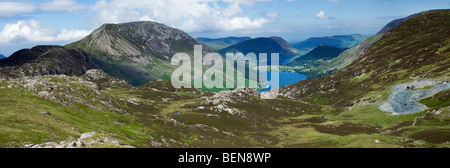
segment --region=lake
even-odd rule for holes
[[[293,84],[306,79],[307,76],[306,75],[294,72],[279,72],[279,87],[282,87],[288,85]],[[265,79],[269,79],[270,80],[271,73],[260,73],[260,75]],[[261,93],[269,90],[273,88],[270,87],[269,88],[263,89],[259,91]],[[266,82],[266,86],[268,83],[270,82]]]
[[[306,79],[307,77],[306,75],[294,72],[279,72],[279,87],[282,87],[288,85],[293,84]],[[293,61],[297,58],[302,56],[304,55],[298,55],[291,58],[285,59],[281,59],[279,62],[280,65],[285,65]],[[269,79],[270,81],[270,73],[267,73],[267,75],[263,73],[260,73],[261,77],[262,75],[266,80],[268,75]],[[259,92],[261,93],[269,90],[273,88],[270,87],[269,88],[260,90]],[[269,82],[266,82],[266,86],[268,83]]]

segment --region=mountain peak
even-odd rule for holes
[[[80,48],[89,53],[91,60],[98,68],[103,70],[112,76],[124,79],[132,85],[137,86],[152,80],[163,79],[170,79],[170,75],[174,67],[170,65],[170,58],[175,54],[181,52],[193,55],[194,45],[202,44],[194,39],[186,33],[178,29],[172,28],[160,23],[148,21],[139,21],[137,22],[132,22],[116,24],[104,24],[89,35],[79,41],[70,44],[65,47],[72,49]],[[203,45],[203,51],[206,53],[215,52],[215,50],[207,46]]]

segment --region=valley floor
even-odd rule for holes
[[[49,142],[74,141],[86,132],[96,132],[100,138],[115,138],[125,145],[147,148],[162,147],[270,147],[282,148],[313,147],[323,148],[336,147],[340,148],[357,147],[382,148],[427,147],[450,147],[449,111],[450,90],[444,91],[419,101],[429,108],[416,114],[393,115],[378,108],[387,98],[392,91],[387,91],[367,96],[350,109],[338,109],[322,104],[327,100],[321,100],[311,103],[281,97],[271,100],[258,99],[258,93],[250,89],[241,88],[234,91],[221,92],[216,94],[194,89],[173,89],[168,81],[155,81],[140,87],[131,87],[116,79],[108,78],[91,78],[88,74],[82,77],[70,77],[61,75],[5,80],[0,81],[0,147],[24,147],[29,144],[43,144]],[[104,143],[93,147],[122,147]]]

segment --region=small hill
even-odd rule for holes
[[[219,50],[230,46],[241,42],[247,40],[252,39],[249,37],[233,37],[217,38],[215,39],[209,38],[200,37],[195,39],[210,47],[216,50]]]
[[[260,37],[262,38],[257,38],[243,41],[243,42],[233,45],[224,49],[220,50],[219,51],[220,54],[224,55],[227,53],[233,53],[240,52],[244,54],[244,55],[248,53],[252,52],[258,55],[258,53],[268,53],[270,57],[270,53],[279,53],[279,55],[280,59],[284,59],[293,57],[297,55],[298,55],[298,51],[283,39],[279,37],[268,37],[270,38]]]
[[[352,35],[338,35],[334,36],[318,37],[313,37],[306,40],[302,42],[295,44],[291,45],[295,48],[302,52],[302,53],[306,53],[310,51],[320,45],[324,45],[332,47],[343,48],[351,48],[357,45],[364,40],[370,36],[366,35],[354,34]]]
[[[90,63],[88,56],[85,52],[79,49],[73,50],[68,50],[63,47],[59,46],[37,46],[30,49],[23,49],[13,53],[10,57],[0,60],[0,78],[16,78],[28,76],[29,77],[36,76],[51,75],[62,74],[70,76],[80,76],[85,74],[87,70],[94,68],[94,65]]]
[[[0,59],[2,59],[6,58],[4,55],[0,54]]]

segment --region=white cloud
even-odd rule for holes
[[[335,29],[342,28],[338,25],[327,25],[326,28],[329,29]]]
[[[31,13],[35,12],[36,8],[34,5],[30,4],[23,3],[17,2],[0,2],[0,17],[9,17],[18,15],[22,14]]]
[[[317,17],[315,18],[324,19],[329,19],[330,17],[326,15],[324,11],[321,11],[315,15]]]
[[[45,3],[40,6],[41,9],[45,11],[54,12],[65,12],[63,11],[73,12],[78,10],[85,9],[87,6],[80,4],[79,4],[74,0],[52,0],[51,2]]]
[[[27,42],[44,42],[65,41],[69,41],[78,40],[88,35],[91,32],[86,30],[68,29],[63,29],[59,31],[51,29],[47,27],[42,23],[38,21],[34,20],[26,21],[21,20],[14,24],[6,24],[0,32],[0,43],[4,43]]]
[[[250,29],[259,28],[268,23],[275,21],[276,13],[256,18],[251,18],[247,16],[242,16],[242,12],[241,5],[253,6],[256,2],[271,1],[269,0],[222,0],[228,5],[224,7],[217,4],[218,0],[186,0],[182,1],[174,0],[130,0],[126,1],[118,0],[114,0],[108,1],[104,0],[100,0],[91,6],[91,10],[97,13],[95,23],[117,23],[134,21],[139,20],[149,20],[158,21],[167,25],[178,28],[188,32],[213,31],[227,30]]]

